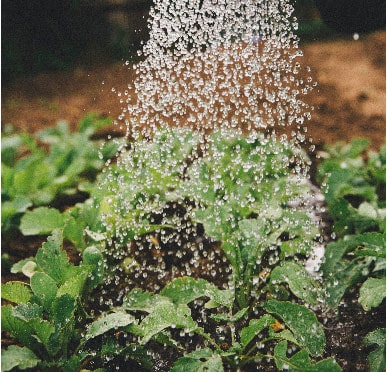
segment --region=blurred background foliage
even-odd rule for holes
[[[2,83],[7,84],[16,78],[44,71],[54,71],[72,69],[80,65],[97,65],[120,60],[130,60],[136,57],[135,51],[141,47],[141,42],[147,38],[147,16],[152,0],[2,0]],[[383,27],[383,20],[375,20],[375,14],[384,17],[385,25],[385,0],[294,0],[295,14],[299,20],[299,34],[302,41],[311,41],[336,35],[335,31],[354,31],[345,27],[348,22],[342,16],[350,9],[357,8],[361,18],[377,27]],[[363,10],[375,8],[377,12]],[[350,15],[349,22],[356,20]],[[324,13],[324,22],[319,16]]]

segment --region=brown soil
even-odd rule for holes
[[[318,83],[317,88],[306,97],[306,102],[315,107],[314,113],[309,124],[309,133],[317,145],[331,144],[339,140],[347,141],[356,137],[365,137],[371,140],[373,147],[377,148],[385,142],[386,97],[385,74],[385,32],[380,31],[361,37],[358,41],[348,38],[330,41],[310,43],[302,46],[304,53],[303,66],[310,66],[315,79]],[[76,124],[86,113],[91,111],[117,118],[121,112],[123,106],[116,92],[125,90],[132,79],[132,73],[124,63],[86,69],[80,68],[72,72],[50,73],[41,74],[32,78],[20,80],[2,90],[2,124],[12,124],[15,129],[32,133],[41,128],[54,125],[57,120],[67,120],[73,129]]]

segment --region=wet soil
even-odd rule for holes
[[[364,137],[369,139],[375,149],[385,143],[386,94],[385,87],[385,32],[378,32],[362,36],[356,41],[349,37],[336,40],[310,43],[302,46],[304,53],[304,64],[309,65],[318,85],[306,98],[307,103],[315,107],[309,126],[309,134],[320,149],[326,144],[333,144],[339,140],[346,141],[356,137]],[[40,129],[54,125],[57,120],[66,119],[74,129],[79,120],[88,112],[92,111],[115,118],[120,114],[123,106],[117,96],[116,91],[124,91],[132,78],[132,74],[124,63],[86,69],[78,69],[72,72],[43,74],[21,81],[17,81],[2,90],[2,128],[6,129],[6,124],[11,124],[15,129],[33,133]],[[364,312],[356,301],[357,290],[347,296],[335,315],[330,313],[327,322],[327,314],[321,314],[320,319],[324,324],[327,337],[326,357],[334,356],[345,372],[356,371],[366,371],[366,357],[369,351],[362,344],[363,337],[370,331],[385,324],[385,304],[370,312]],[[33,256],[42,242],[41,238],[35,239],[27,238],[17,234],[8,239],[3,239],[3,253],[8,253],[12,263],[26,257]],[[149,260],[156,261],[163,252],[158,248],[150,252]],[[158,371],[168,370],[169,363],[161,359]],[[11,280],[7,270],[3,264],[2,281]],[[69,248],[69,255],[74,263],[80,259],[76,253]],[[167,250],[164,255],[176,265]],[[216,250],[216,246],[209,244],[207,248]],[[259,370],[253,366],[245,371]],[[9,340],[5,338],[2,343],[6,346]],[[166,351],[162,358],[169,358]],[[269,367],[261,370],[270,371]],[[111,91],[114,86],[116,92]]]

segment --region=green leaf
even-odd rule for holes
[[[2,306],[1,316],[1,320],[2,330],[7,331],[10,335],[18,340],[22,345],[29,347],[35,352],[36,340],[33,336],[32,332],[32,328],[24,321],[18,318],[13,315],[13,308],[10,304],[6,306]]]
[[[20,370],[36,367],[39,362],[41,361],[29,348],[25,347],[20,347],[15,345],[11,345],[5,350],[1,350],[1,370],[5,372],[5,371],[9,371],[16,367]]]
[[[197,350],[188,354],[185,356],[178,359],[171,370],[171,372],[202,372],[206,371],[211,372],[223,372],[224,370],[222,361],[221,356],[208,349],[203,349],[201,350]]]
[[[81,266],[83,267],[78,267],[83,270],[78,274],[66,280],[63,285],[59,287],[57,292],[56,297],[60,297],[65,294],[67,294],[76,299],[81,296],[83,289],[87,279],[90,272],[90,271],[88,267]]]
[[[23,282],[13,281],[1,285],[1,298],[17,304],[23,303],[27,303],[30,299],[32,295],[31,289],[29,285]]]
[[[74,312],[76,308],[76,300],[68,294],[65,294],[60,297],[56,297],[53,302],[51,310],[53,315],[53,319],[55,323],[59,324],[62,326],[70,322],[74,316]]]
[[[26,236],[37,235],[46,235],[51,234],[54,229],[59,228],[63,228],[65,223],[63,215],[57,209],[45,207],[39,207],[25,213],[21,219],[20,228],[21,233]]]
[[[141,341],[141,344],[145,344],[155,335],[165,329],[170,327],[174,328],[183,329],[189,332],[195,331],[198,327],[194,320],[192,319],[190,308],[184,304],[180,304],[176,305],[170,302],[162,302],[157,304],[152,313],[146,316],[140,325],[144,332],[144,336]]]
[[[91,323],[87,330],[85,338],[88,340],[98,336],[110,330],[128,326],[129,324],[136,323],[135,317],[131,315],[121,311],[109,314],[103,314],[101,318]]]
[[[369,233],[365,233],[358,235],[354,238],[360,247],[355,251],[355,255],[360,256],[366,256],[364,255],[378,257],[382,258],[386,256],[386,241],[385,234],[381,233],[371,232]]]
[[[325,345],[325,334],[322,326],[318,321],[316,316],[312,311],[301,305],[289,302],[272,300],[268,300],[263,307],[270,313],[272,313],[278,316],[284,321],[286,325],[293,333],[299,344],[304,346],[312,356],[319,356],[323,353]]]
[[[73,265],[68,262],[68,258],[66,252],[62,248],[62,232],[59,230],[55,230],[51,236],[49,236],[47,240],[38,251],[36,257],[36,261],[41,270],[54,279],[57,283],[62,284],[69,278],[73,276],[77,270]]]
[[[56,296],[58,290],[56,281],[46,274],[42,272],[37,272],[32,275],[30,282],[31,288],[34,293],[40,301],[45,310],[48,311],[51,307],[52,302]]]
[[[140,289],[134,289],[125,297],[123,303],[122,307],[127,310],[137,310],[146,312],[151,313],[157,305],[162,302],[166,302],[170,303],[171,301],[169,298],[156,294],[149,292],[145,292]]]
[[[368,367],[370,372],[384,372],[386,369],[386,328],[380,328],[367,334],[363,341],[363,344],[368,347],[375,345],[378,347],[368,355],[367,360]]]
[[[270,280],[272,284],[280,283],[284,282],[288,284],[290,289],[294,295],[310,304],[318,304],[318,287],[317,283],[303,267],[296,263],[290,261],[286,261],[281,265],[274,268],[270,275]]]
[[[89,277],[89,284],[92,289],[102,282],[103,278],[104,271],[104,267],[103,256],[101,252],[97,247],[93,246],[88,246],[83,252],[83,264],[91,267],[91,273]]]
[[[32,319],[41,318],[43,313],[43,308],[37,304],[32,303],[28,303],[26,304],[21,304],[14,308],[13,307],[12,315],[16,317],[27,322]]]
[[[325,359],[314,364],[309,358],[308,351],[304,349],[295,354],[289,358],[286,355],[288,346],[287,345],[287,341],[283,341],[275,346],[274,351],[274,357],[276,365],[279,370],[286,370],[290,372],[297,372],[295,371],[304,372],[341,372],[341,367],[331,358]]]
[[[379,306],[382,302],[386,295],[386,281],[385,277],[380,279],[376,278],[369,277],[363,284],[360,289],[360,295],[358,300],[361,305],[365,311],[369,311],[372,308]]]
[[[187,304],[201,297],[208,297],[221,306],[231,307],[234,299],[231,291],[218,289],[215,285],[203,279],[196,279],[185,276],[187,277],[178,278],[167,284],[160,293],[162,295],[171,299],[171,301],[177,304]]]
[[[266,328],[275,323],[275,319],[270,315],[266,314],[261,317],[262,318],[256,319],[254,319],[250,320],[249,325],[241,330],[241,334],[240,341],[244,349],[245,348],[246,348],[249,343],[254,339],[256,335]]]

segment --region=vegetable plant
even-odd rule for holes
[[[319,168],[320,181],[325,185],[327,202],[329,215],[333,221],[332,233],[337,238],[327,245],[325,252],[324,261],[321,268],[327,288],[327,304],[336,309],[346,292],[360,285],[358,301],[366,312],[382,305],[386,295],[385,251],[386,243],[385,231],[386,217],[385,211],[386,163],[385,146],[378,152],[368,150],[369,141],[358,139],[349,144],[339,143],[332,147],[328,147],[323,160]],[[370,354],[368,359],[370,371],[379,371],[385,369],[385,329],[376,329],[363,340],[365,345],[377,344],[378,348]]]
[[[88,189],[84,181],[94,181],[97,173],[101,170],[107,160],[117,152],[117,145],[112,141],[108,142],[105,146],[101,146],[101,142],[91,139],[97,130],[111,123],[111,118],[100,118],[94,114],[89,114],[80,122],[76,133],[70,133],[66,122],[59,122],[56,127],[43,130],[37,133],[36,137],[25,134],[15,134],[2,137],[2,226],[3,232],[19,226],[20,217],[30,208],[48,205],[58,205],[58,198],[65,195],[74,195]]]
[[[62,232],[56,229],[39,250],[34,258],[26,259],[16,265],[15,271],[23,271],[30,279],[29,283],[18,281],[10,281],[2,285],[2,298],[10,303],[2,307],[1,317],[2,323],[2,329],[7,332],[18,341],[19,345],[12,345],[2,351],[2,371],[8,371],[16,367],[23,369],[36,367],[42,370],[54,370],[73,371],[78,370],[87,354],[79,351],[83,343],[81,332],[86,320],[83,307],[85,299],[90,292],[101,282],[103,275],[103,258],[99,249],[95,246],[90,246],[84,250],[82,263],[76,266],[69,262],[66,252],[62,248]]]

